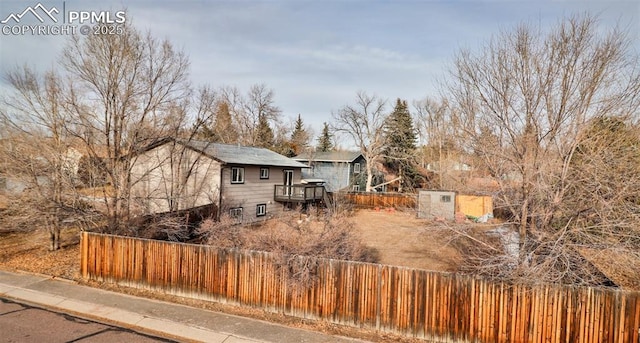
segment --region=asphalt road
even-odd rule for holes
[[[176,342],[171,340],[139,333],[132,330],[77,317],[70,315],[36,307],[0,297],[0,342],[5,343],[52,342],[50,343],[64,342],[69,343],[74,342],[91,343],[106,342],[134,342],[138,343],[155,342]]]

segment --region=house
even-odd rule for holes
[[[444,173],[454,171],[460,172],[461,171],[471,171],[472,167],[469,164],[454,160],[445,160],[443,161],[438,161],[427,163],[425,168],[429,171]]]
[[[215,143],[203,141],[167,138],[152,144],[132,158],[132,195],[144,214],[154,214],[212,205],[221,213],[226,213],[242,222],[252,222],[271,217],[282,211],[287,204],[320,201],[324,195],[324,188],[320,186],[301,184],[302,170],[306,165],[283,156],[267,149]]]
[[[66,138],[62,140],[55,140],[49,137],[40,138],[29,135],[17,135],[7,139],[0,139],[0,191],[15,195],[19,194],[28,189],[32,189],[42,186],[49,186],[53,183],[63,184],[68,187],[98,186],[94,184],[90,184],[81,182],[91,173],[96,173],[97,169],[90,166],[85,162],[92,157],[96,160],[106,159],[107,155],[103,146],[96,145],[90,147],[83,141],[77,138]],[[102,175],[107,172],[101,170]],[[102,155],[97,156],[98,152]]]
[[[335,192],[344,190],[353,191],[357,191],[364,190],[364,186],[366,179],[366,161],[360,152],[346,151],[332,151],[330,152],[316,152],[301,154],[292,158],[294,160],[305,164],[309,168],[303,171],[302,179],[320,179],[324,181],[327,192]]]

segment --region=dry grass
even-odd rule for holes
[[[78,279],[80,270],[79,233],[77,229],[64,229],[61,234],[62,240],[61,249],[56,251],[48,251],[48,232],[43,229],[30,232],[0,233],[0,268],[8,270],[19,270],[69,279]]]
[[[285,277],[290,289],[301,288],[306,288],[316,280],[319,259],[330,259],[369,262],[378,262],[378,255],[376,250],[367,247],[353,229],[354,223],[346,213],[341,213],[329,215],[319,214],[315,211],[309,211],[309,215],[294,211],[286,211],[275,218],[250,227],[243,227],[233,224],[233,220],[224,217],[219,221],[206,220],[199,228],[199,233],[206,237],[206,242],[211,245],[226,248],[236,248],[246,250],[265,251],[271,253],[275,258],[277,268]]]
[[[9,203],[9,201],[6,195],[2,194],[0,194],[0,211],[7,208]]]

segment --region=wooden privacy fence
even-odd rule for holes
[[[491,196],[473,195],[457,194],[455,200],[455,213],[461,213],[475,217],[479,217],[488,213],[493,215],[493,201]]]
[[[164,242],[83,232],[81,244],[81,272],[85,279],[114,282],[127,286],[161,291],[177,295],[254,307],[298,317],[314,319],[358,327],[363,327],[441,342],[577,342],[590,343],[603,342],[638,343],[640,338],[640,294],[602,289],[549,286],[531,287],[496,283],[465,276],[383,265],[320,259],[316,272],[317,278],[313,285],[305,289],[290,288],[272,256],[267,253],[228,250],[207,246]]]
[[[357,207],[364,207],[369,208],[378,207],[385,208],[383,207],[406,208],[416,208],[416,194],[388,193],[362,192],[357,192],[355,193],[343,193],[346,200],[352,203]]]

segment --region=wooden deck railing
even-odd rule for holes
[[[275,185],[274,190],[274,200],[282,202],[309,202],[322,200],[325,190],[324,186],[312,185]]]
[[[131,287],[156,290],[176,295],[248,306],[288,315],[428,339],[433,342],[467,342],[602,343],[638,343],[640,338],[640,293],[591,288],[580,288],[545,285],[533,287],[497,283],[465,276],[383,265],[321,259],[315,272],[317,279],[311,287],[304,289],[290,288],[277,265],[275,257],[267,253],[228,250],[207,246],[164,242],[83,232],[81,244],[81,274],[86,279],[112,282]]]

